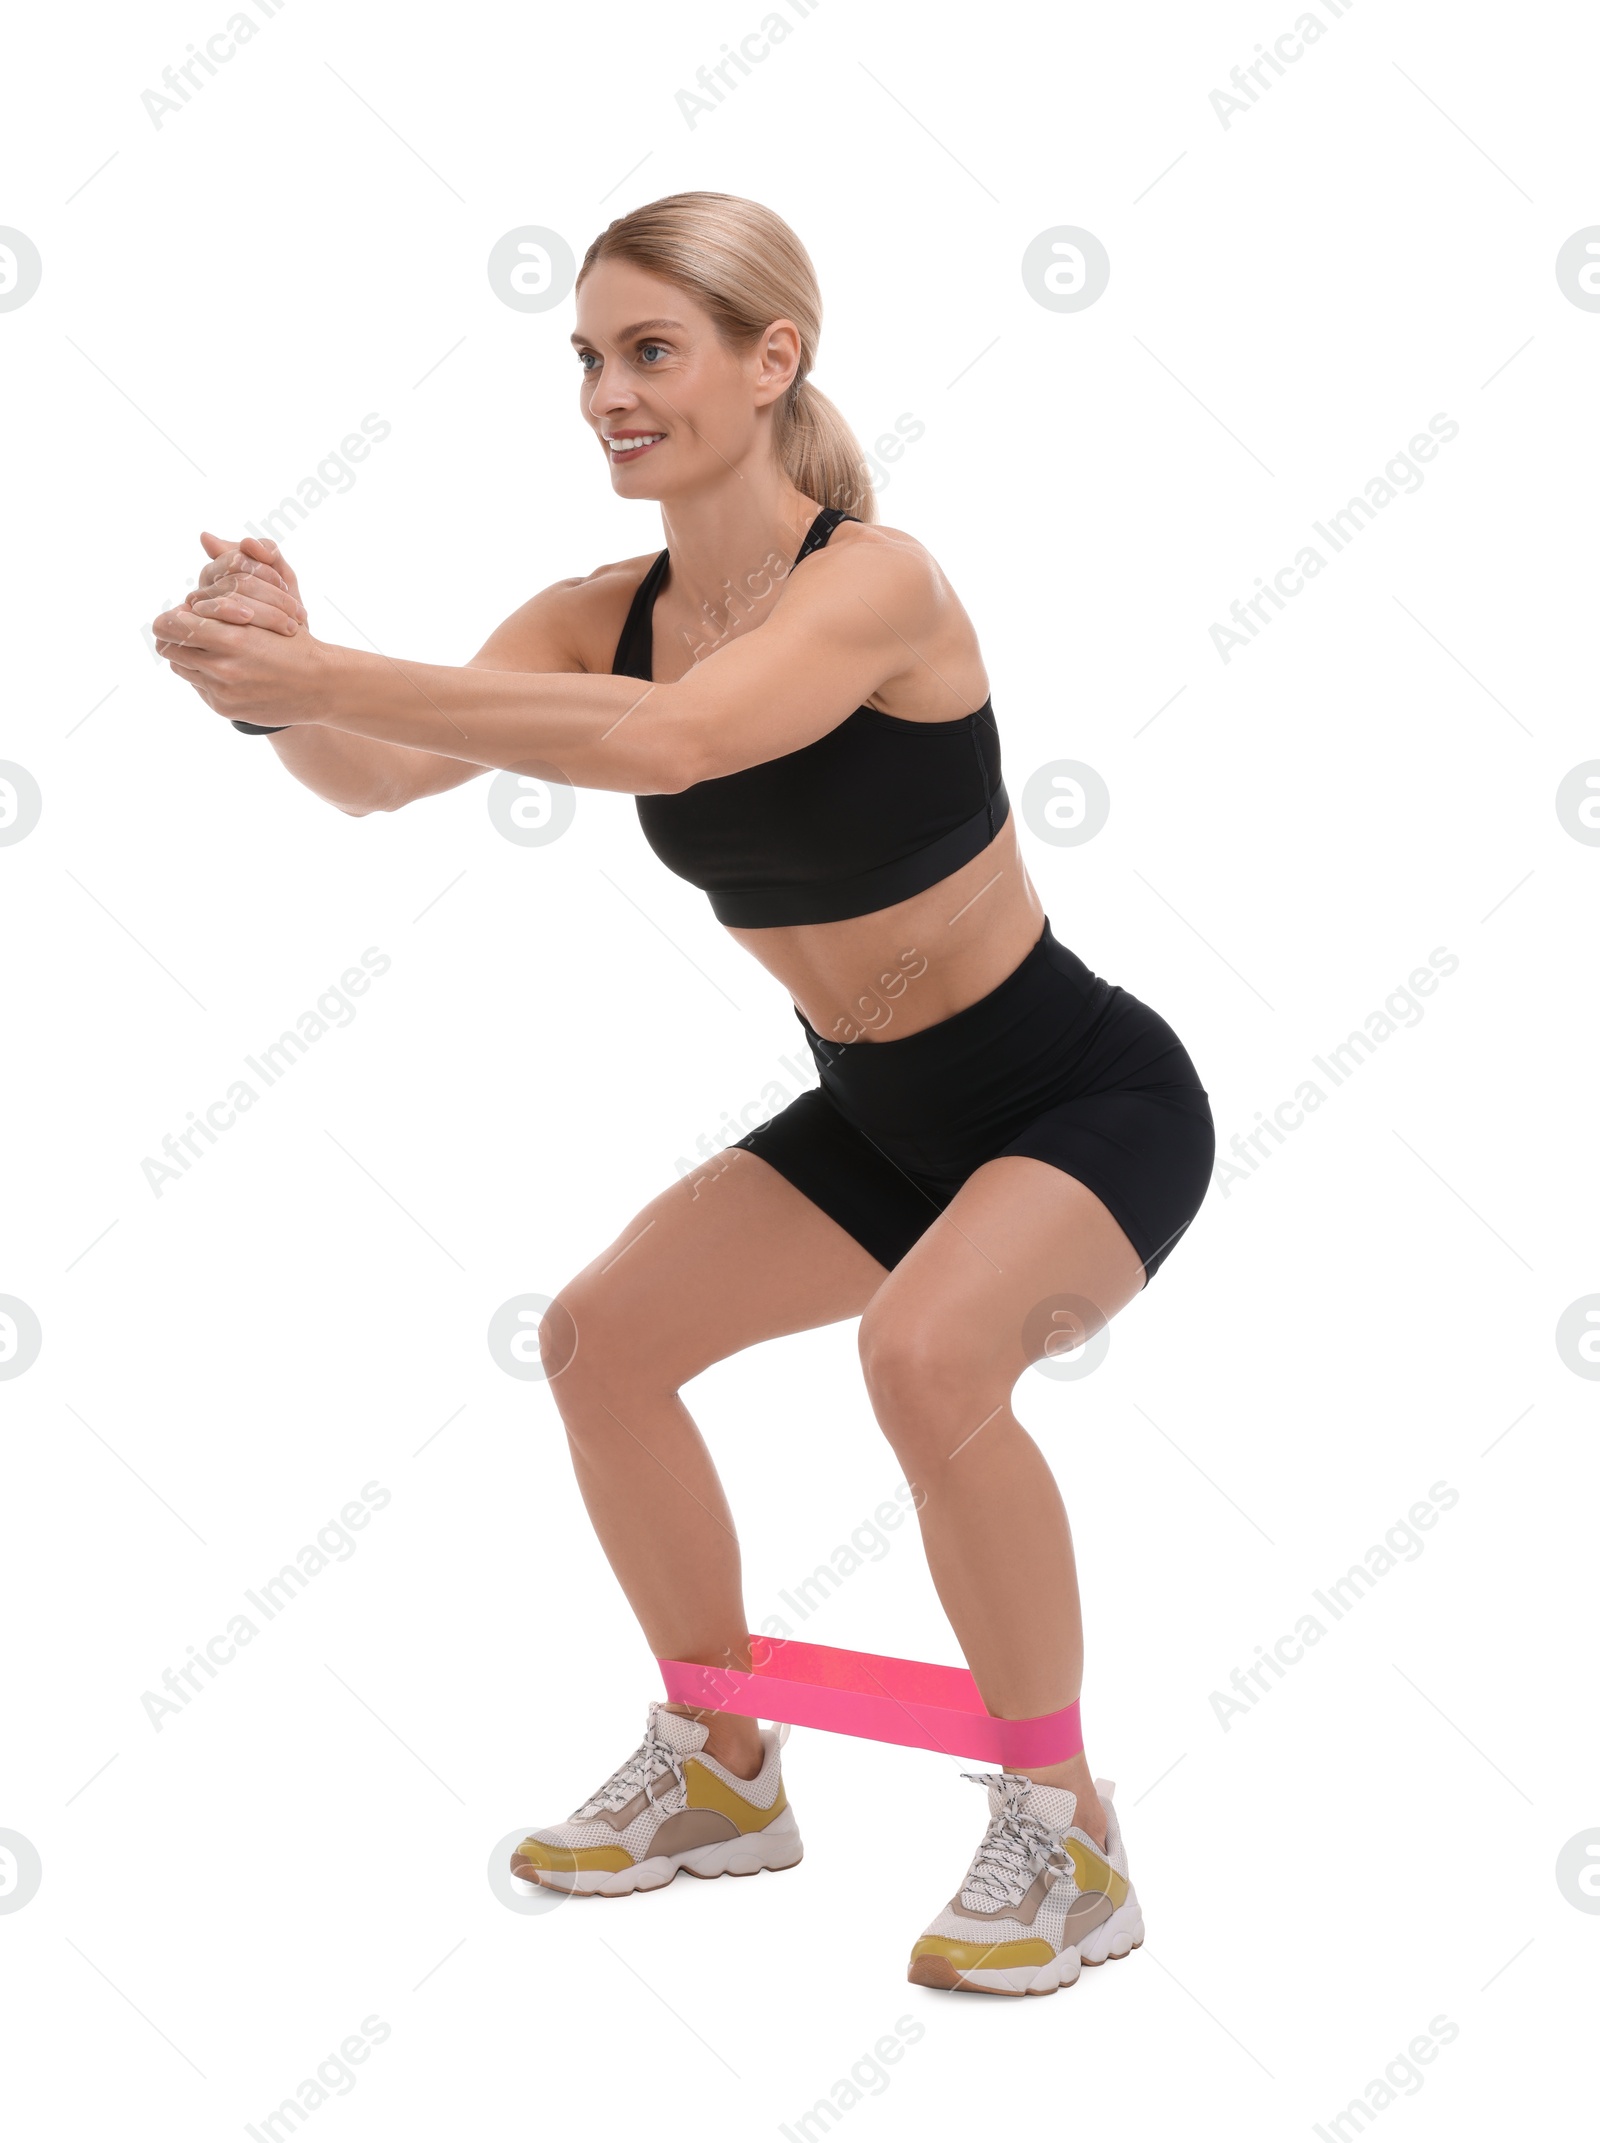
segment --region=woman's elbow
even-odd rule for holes
[[[342,814],[358,818],[378,813],[391,813],[412,800],[412,795],[391,789],[380,794],[369,795],[357,800],[330,799]]]
[[[640,772],[651,793],[676,794],[727,770],[721,763],[715,731],[710,722],[686,709],[682,717],[665,726],[662,735],[655,741]]]

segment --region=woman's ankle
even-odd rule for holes
[[[704,1752],[736,1776],[747,1781],[754,1779],[764,1767],[765,1757],[758,1731],[751,1737],[721,1737],[714,1731],[708,1738]]]
[[[1081,1754],[1063,1763],[1021,1773],[1036,1783],[1066,1789],[1074,1794],[1076,1801],[1072,1825],[1089,1837],[1104,1851],[1108,1827],[1106,1811],[1096,1791],[1086,1758]]]
[[[709,1730],[702,1752],[742,1779],[752,1780],[762,1770],[765,1759],[758,1723],[743,1716],[677,1704],[668,1704],[665,1709],[705,1724]]]

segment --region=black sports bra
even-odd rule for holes
[[[937,883],[985,849],[1009,814],[992,703],[944,722],[911,721],[862,705],[831,730],[796,751],[677,792],[637,796],[637,814],[648,844],[671,871],[707,892],[718,921],[746,929],[841,920],[891,906]],[[663,549],[639,585],[616,649],[612,674],[652,678],[652,608],[668,571],[669,552]],[[839,520],[859,518],[825,507],[812,523],[794,565],[825,544]]]

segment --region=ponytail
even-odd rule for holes
[[[835,405],[807,379],[799,379],[785,404],[776,435],[777,452],[787,475],[799,491],[825,506],[841,508],[865,522],[877,521],[876,498],[865,458],[855,436]]]

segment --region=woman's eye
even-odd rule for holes
[[[639,347],[641,357],[651,350],[660,351],[664,352],[666,346],[654,343],[648,343]]]
[[[578,352],[578,361],[582,370],[587,371],[591,368],[589,361],[593,352]]]

